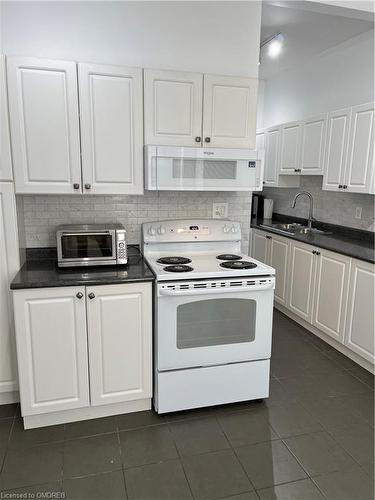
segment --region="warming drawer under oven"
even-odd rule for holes
[[[159,372],[165,371],[266,359],[270,358],[271,350],[272,315],[275,280],[273,276],[234,279],[215,279],[204,281],[185,281],[157,283],[157,368]]]

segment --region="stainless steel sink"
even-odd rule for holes
[[[269,225],[263,224],[260,225],[265,229],[271,229],[276,232],[284,234],[307,234],[305,235],[312,234],[331,234],[330,232],[314,228],[310,228],[299,223],[274,223]]]

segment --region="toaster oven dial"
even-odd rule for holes
[[[159,235],[161,235],[165,234],[166,230],[165,227],[161,226],[160,225],[157,231]]]
[[[156,232],[155,228],[151,226],[148,230],[148,234],[153,236],[154,234],[155,236]]]

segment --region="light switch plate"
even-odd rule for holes
[[[228,203],[213,203],[213,218],[217,218],[219,219],[228,217]]]

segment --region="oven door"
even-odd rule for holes
[[[238,288],[230,286],[231,280],[223,287],[222,281],[217,285],[223,288],[211,288],[211,284],[205,283],[210,288],[173,290],[173,285],[158,285],[157,311],[157,365],[159,371],[214,365],[271,358],[271,346],[274,284],[274,278],[269,278],[266,283],[258,283],[254,285],[242,285]],[[198,283],[192,283],[190,287],[197,287]]]
[[[57,239],[58,265],[64,267],[87,265],[116,264],[116,239],[114,230],[103,230],[105,231],[75,232],[58,231]]]

